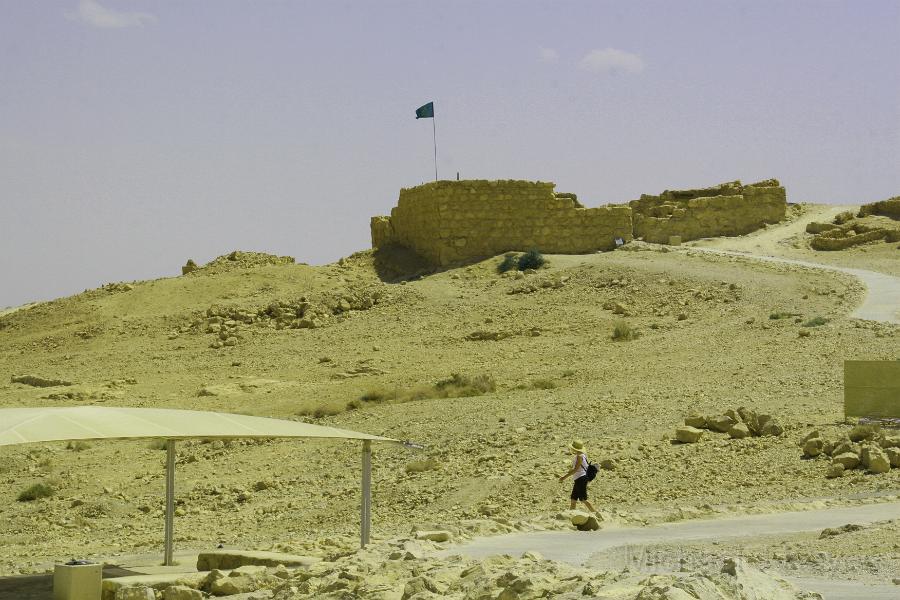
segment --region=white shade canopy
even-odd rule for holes
[[[340,429],[286,420],[225,413],[185,410],[88,406],[74,407],[16,408],[0,409],[0,446],[51,441],[154,438],[175,440],[194,438],[228,439],[233,438],[331,438],[394,442],[398,440]]]

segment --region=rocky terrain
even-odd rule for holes
[[[169,279],[119,283],[0,315],[0,406],[116,405],[214,410],[303,420],[416,442],[424,449],[375,446],[373,528],[380,547],[418,530],[456,528],[474,535],[533,528],[572,528],[553,516],[568,505],[569,485],[555,481],[567,468],[566,446],[573,438],[584,439],[590,459],[604,466],[589,493],[608,523],[641,524],[826,503],[843,506],[900,492],[900,469],[848,468],[839,478],[832,467],[841,438],[846,435],[862,460],[842,411],[844,359],[900,360],[900,327],[846,317],[865,293],[860,283],[849,275],[632,243],[615,252],[578,256],[547,255],[548,264],[537,271],[497,273],[502,258],[386,284],[378,257],[367,251],[318,268],[283,257],[237,252]],[[176,547],[207,550],[218,545],[308,552],[333,561],[352,547],[358,531],[359,449],[355,443],[197,440],[178,444]],[[158,550],[161,546],[165,455],[159,443],[105,442],[11,446],[0,449],[1,574],[42,572],[55,561],[74,556],[98,559]],[[633,586],[621,598],[681,598],[663,589],[688,576],[696,589],[715,584],[724,590],[735,575],[722,572],[725,555],[753,555],[768,572],[783,540],[759,539],[745,545],[701,549],[712,566],[689,575],[660,575],[661,579],[573,571],[535,557],[480,563],[392,561],[404,597],[492,597],[471,590],[535,589],[574,596],[609,585]],[[313,584],[292,579],[276,598],[344,597],[360,583],[359,569],[386,570],[368,554],[347,555],[348,562]],[[823,209],[804,207],[788,223],[733,240],[736,248],[773,244],[785,256],[813,254],[803,220],[816,219]],[[897,274],[897,245],[880,241],[817,258]],[[796,539],[797,552],[838,554],[862,570],[875,551],[868,537],[849,532],[838,553],[833,540]],[[696,443],[679,443],[674,432],[693,416],[726,416],[736,413],[725,431],[703,429]],[[881,544],[870,577],[883,582],[899,576],[897,544]],[[739,409],[771,417],[779,428],[764,435],[730,435],[743,422]],[[49,490],[34,500],[16,500],[37,483]],[[805,452],[810,438],[822,441],[820,453]],[[896,532],[896,520],[878,531]]]

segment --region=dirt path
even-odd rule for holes
[[[769,262],[794,265],[850,274],[861,280],[867,288],[867,293],[861,305],[856,308],[850,316],[855,318],[896,324],[900,324],[900,278],[886,274],[867,270],[843,267],[795,259],[744,252],[701,247],[692,247],[681,251],[690,252],[702,252],[747,258]]]
[[[863,524],[900,518],[900,501],[862,506],[734,517],[710,520],[695,520],[644,527],[611,528],[589,533],[578,531],[522,533],[476,539],[471,542],[446,550],[443,554],[462,554],[476,559],[499,554],[518,556],[527,551],[537,551],[547,559],[587,566],[604,564],[614,552],[657,544],[710,540],[815,531],[848,523]],[[892,591],[895,595],[898,589],[888,583],[881,587],[855,582],[802,578],[798,581],[808,589],[822,593],[829,600],[848,598],[884,598],[897,596],[879,595]]]

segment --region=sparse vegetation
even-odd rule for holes
[[[497,268],[498,272],[502,274],[508,271],[518,268],[518,259],[515,253],[507,253]]]
[[[439,469],[440,465],[435,459],[430,458],[425,460],[412,462],[407,464],[404,469],[406,473],[419,473],[431,470],[435,470]]]
[[[447,378],[439,381],[431,386],[419,386],[407,389],[393,388],[376,388],[368,390],[360,396],[359,401],[366,403],[401,403],[436,398],[452,398],[478,396],[496,391],[496,383],[491,375],[485,374],[469,376],[456,373]]]
[[[167,450],[167,441],[163,439],[157,439],[149,441],[148,448],[152,450]]]
[[[540,269],[547,261],[537,249],[533,249],[520,255],[513,252],[507,253],[497,267],[498,274],[513,270],[523,271],[527,269]]]
[[[360,400],[352,400],[347,402],[346,407],[345,405],[346,410],[355,410],[360,409],[362,405]]]
[[[446,398],[461,397],[478,396],[495,391],[497,387],[494,380],[490,375],[482,374],[471,377],[455,373],[450,376],[452,377],[440,381],[435,384],[434,389],[437,393],[436,397]]]
[[[542,254],[536,249],[532,249],[521,256],[518,261],[518,270],[523,271],[527,269],[537,269],[543,266],[546,262],[546,261]]]
[[[26,488],[20,492],[17,498],[18,502],[28,502],[43,498],[47,498],[53,496],[56,490],[51,484],[44,482],[38,482]]]
[[[618,321],[613,328],[612,339],[616,341],[630,341],[636,339],[640,334],[625,321]]]
[[[828,322],[828,319],[820,316],[817,316],[803,323],[803,327],[816,327],[824,325]]]
[[[783,311],[776,312],[772,312],[769,316],[769,320],[778,320],[790,318],[800,316],[800,313],[795,313]]]
[[[72,441],[69,441],[66,447],[68,449],[76,452],[80,452],[91,448],[92,446],[89,442],[81,440],[76,440]]]

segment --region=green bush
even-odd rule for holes
[[[824,325],[828,322],[828,319],[820,316],[817,316],[803,323],[803,327],[816,327]]]
[[[42,498],[47,498],[53,495],[56,491],[54,487],[48,483],[40,482],[32,485],[25,489],[18,495],[17,500],[23,502],[33,501]]]
[[[518,267],[518,259],[514,253],[507,253],[497,268],[498,272],[502,274]]]
[[[518,261],[518,270],[523,271],[527,269],[537,269],[543,266],[546,262],[542,254],[536,249],[532,249],[521,256]]]
[[[618,341],[628,341],[636,339],[639,335],[637,331],[624,321],[620,321],[615,324],[612,335],[612,339]]]

